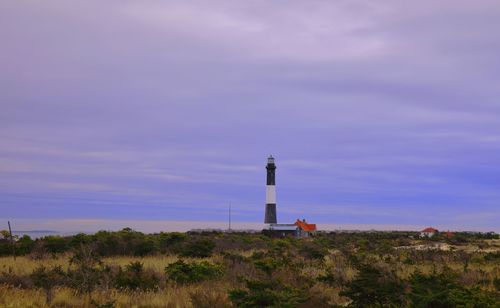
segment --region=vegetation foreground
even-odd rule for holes
[[[429,239],[421,239],[414,232],[342,232],[320,233],[313,238],[301,239],[292,238],[276,239],[261,234],[208,232],[204,233],[172,233],[144,234],[127,228],[117,232],[102,231],[92,235],[80,234],[68,237],[49,236],[35,241],[26,236],[16,240],[14,249],[6,238],[0,240],[0,306],[7,307],[286,307],[500,307],[500,241],[497,234],[478,234],[460,233],[440,235]],[[14,250],[17,257],[11,256]]]

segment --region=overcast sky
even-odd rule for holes
[[[265,197],[265,165],[268,154],[276,156],[278,221],[284,223],[301,217],[320,224],[345,225],[405,225],[474,230],[500,230],[500,1],[290,1],[121,1],[42,1],[6,0],[0,2],[0,214],[2,220],[124,220],[226,221],[228,203],[232,203],[234,221],[257,223],[263,222]]]

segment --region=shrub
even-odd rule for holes
[[[430,275],[423,274],[417,271],[418,272],[413,273],[410,279],[411,288],[410,299],[414,306],[421,307],[452,307],[452,302],[449,296],[449,290],[457,287],[450,274],[446,275],[444,273],[438,274],[434,273]]]
[[[91,241],[91,236],[84,233],[79,233],[75,235],[74,235],[70,238],[69,245],[69,246],[74,247],[78,247],[85,244],[89,244]]]
[[[451,299],[452,307],[497,307],[500,302],[500,298],[491,293],[485,292],[477,287],[472,288],[468,289],[462,287],[458,287],[458,288],[450,290],[450,294],[449,298]]]
[[[142,263],[138,261],[129,263],[124,271],[120,268],[118,273],[115,279],[115,286],[120,289],[143,290],[156,290],[159,286],[159,279],[153,271],[149,271],[145,270]]]
[[[106,303],[98,303],[96,300],[92,299],[91,302],[92,305],[97,308],[114,308],[115,306],[115,302],[114,300],[105,302]]]
[[[29,276],[19,275],[13,272],[13,268],[9,267],[7,272],[4,271],[0,272],[0,285],[4,285],[2,284],[9,285],[14,287],[23,288],[32,288],[33,286],[33,282],[31,278]]]
[[[209,239],[200,239],[185,243],[181,248],[179,252],[181,256],[188,257],[192,257],[205,258],[211,256],[215,247],[215,242]]]
[[[243,256],[242,255],[230,252],[223,252],[225,251],[221,252],[221,256],[227,261],[231,264],[240,263],[245,262],[246,258]]]
[[[149,239],[145,239],[147,240],[139,241],[136,245],[134,251],[134,255],[139,256],[144,256],[150,254],[154,252],[156,247],[155,248],[155,243],[151,240]]]
[[[275,270],[284,265],[275,258],[271,257],[263,257],[265,258],[260,258],[254,261],[254,263],[255,267],[261,270],[267,274],[267,275],[271,275]]]
[[[40,266],[34,270],[30,276],[35,286],[41,288],[45,291],[47,304],[50,305],[53,295],[53,287],[63,285],[67,282],[67,277],[66,273],[62,270],[61,266],[57,266],[50,269],[48,269],[44,266]]]
[[[185,284],[197,282],[214,279],[220,277],[223,273],[222,267],[219,265],[210,263],[205,261],[199,262],[186,263],[182,260],[180,260],[168,265],[165,269],[165,272],[170,280],[180,284]]]
[[[219,308],[232,307],[232,306],[225,294],[211,291],[198,290],[190,293],[190,298],[192,306],[198,308],[210,308],[215,307]]]
[[[409,296],[413,307],[493,307],[498,300],[493,295],[483,292],[477,288],[467,289],[457,283],[456,278],[456,274],[446,269],[443,273],[433,273],[429,275],[425,275],[419,272],[414,273],[410,278],[411,288],[411,292]]]
[[[42,239],[43,245],[46,251],[53,254],[60,253],[66,251],[68,247],[67,245],[67,241],[65,238],[58,236],[47,236]]]
[[[319,281],[329,285],[333,287],[342,287],[348,280],[347,276],[346,269],[338,266],[334,267],[328,267],[327,270],[326,274],[318,276],[317,279]]]
[[[33,249],[35,245],[35,242],[27,235],[23,235],[16,243],[16,249],[15,247],[16,254],[21,255],[25,255],[30,253]]]
[[[101,278],[102,274],[102,261],[92,246],[82,244],[79,248],[75,250],[73,255],[70,259],[70,264],[76,267],[68,273],[72,281],[72,286],[79,291],[89,293],[95,289]]]
[[[319,260],[323,259],[327,254],[328,252],[327,248],[314,243],[304,243],[300,248],[299,253],[303,256],[308,259],[312,259]]]
[[[500,262],[500,252],[495,252],[497,253],[488,253],[484,256],[484,260],[489,261],[495,261]]]
[[[179,246],[185,241],[187,236],[185,234],[176,232],[168,233],[167,233],[162,232],[157,235],[160,249],[160,251],[165,252],[168,250],[173,251],[179,250]]]
[[[295,307],[308,300],[305,290],[296,288],[282,284],[281,281],[276,280],[268,281],[264,281],[246,280],[246,289],[234,289],[229,292],[229,297],[236,307]]]
[[[498,278],[494,278],[493,280],[493,284],[498,292],[499,290],[500,292],[500,278],[496,277]]]
[[[404,306],[405,302],[404,293],[404,286],[394,273],[390,272],[385,272],[380,269],[368,264],[363,264],[358,268],[359,272],[354,280],[347,284],[346,289],[341,292],[340,295],[349,297],[352,301],[350,305],[352,307],[370,307],[374,306],[381,307],[397,307]]]
[[[97,252],[102,256],[107,256],[121,254],[125,255],[127,251],[122,247],[124,246],[120,238],[118,237],[117,232],[99,231],[92,236],[92,241],[95,243]]]
[[[264,272],[270,276],[272,273],[281,268],[290,268],[290,270],[296,270],[296,268],[292,266],[292,258],[274,249],[267,252],[255,252],[250,258],[256,268]]]

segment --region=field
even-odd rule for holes
[[[102,232],[92,235],[81,234],[70,237],[48,237],[34,241],[26,237],[16,240],[16,259],[12,255],[12,248],[7,240],[0,240],[0,306],[5,307],[265,307],[458,307],[500,307],[500,241],[497,234],[464,233],[421,239],[413,232],[344,232],[320,233],[311,238],[272,238],[259,234],[208,232],[204,233],[174,233],[144,234],[127,229],[117,232]]]

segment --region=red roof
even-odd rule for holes
[[[295,221],[295,225],[296,225],[302,229],[304,231],[309,231],[307,232],[315,231],[317,230],[316,225],[317,224],[309,224],[304,221],[297,219],[296,223]]]
[[[420,232],[436,233],[438,232],[438,230],[434,228],[430,227],[429,227],[425,229]]]

